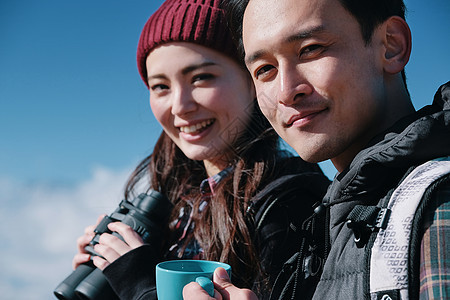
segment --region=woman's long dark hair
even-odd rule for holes
[[[190,189],[194,205],[194,215],[193,219],[196,225],[194,232],[188,239],[196,239],[204,250],[205,259],[226,262],[232,266],[233,272],[233,281],[240,286],[250,288],[257,275],[261,270],[251,231],[245,213],[250,199],[283,169],[276,165],[279,161],[279,138],[261,112],[256,102],[253,100],[250,120],[245,131],[237,140],[233,148],[235,155],[229,163],[234,166],[233,174],[223,179],[215,190],[215,194],[205,210],[199,213],[198,208],[201,198],[199,187],[201,181],[207,177],[206,171],[202,161],[195,161],[188,158],[163,131],[156,144],[153,153],[140,162],[127,183],[125,193],[125,198],[131,198],[137,185],[144,178],[149,178],[148,189],[154,189],[166,194],[175,205],[170,220],[178,219],[180,209],[188,205],[180,197]]]

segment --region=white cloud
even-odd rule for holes
[[[53,295],[53,289],[68,275],[72,272],[71,265],[72,258],[76,251],[76,238],[83,234],[84,228],[89,225],[94,224],[100,214],[109,214],[115,209],[122,198],[124,185],[131,170],[115,171],[99,167],[93,170],[91,178],[71,187],[65,186],[55,186],[48,184],[28,184],[10,180],[6,178],[0,178],[0,284],[1,298],[6,300],[13,299],[56,299]]]

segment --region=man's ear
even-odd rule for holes
[[[386,73],[395,74],[401,72],[409,60],[412,46],[412,41],[410,29],[405,20],[397,16],[393,16],[384,22],[382,31],[384,36],[384,46],[385,50],[384,57],[384,69]]]

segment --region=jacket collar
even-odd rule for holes
[[[373,139],[369,146],[360,152],[354,159],[348,168],[336,176],[324,199],[325,205],[332,205],[356,198],[364,202],[376,199],[385,194],[392,188],[396,186],[406,171],[411,167],[422,163],[428,160],[450,155],[450,81],[440,87],[434,98],[433,104],[425,107],[417,112],[400,120],[393,126]]]

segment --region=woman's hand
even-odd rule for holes
[[[117,237],[111,234],[107,233],[102,234],[99,239],[99,243],[94,246],[95,251],[103,257],[96,256],[92,257],[93,262],[96,267],[103,270],[110,264],[123,255],[130,251],[143,245],[144,243],[141,237],[129,226],[123,223],[119,222],[109,223],[108,227],[111,231],[116,232],[123,237],[124,241]]]
[[[233,285],[231,282],[227,272],[222,268],[217,268],[214,273],[213,278],[214,288],[214,298],[210,297],[206,291],[196,282],[192,282],[185,286],[183,290],[183,299],[186,300],[215,300],[213,299],[222,300],[258,300],[255,294],[251,290],[247,289],[240,289]]]
[[[86,252],[85,248],[95,236],[94,230],[101,221],[105,216],[106,215],[100,215],[97,220],[96,224],[94,225],[89,226],[85,228],[84,235],[79,237],[77,240],[77,246],[78,252],[74,257],[72,263],[73,269],[76,269],[79,265],[87,262],[90,260],[91,256],[90,254]]]
[[[124,238],[125,242],[119,239],[119,238],[108,233],[104,233],[100,236],[99,243],[93,247],[97,253],[104,257],[92,256],[92,261],[96,267],[102,270],[119,257],[132,250],[144,244],[142,238],[129,226],[120,222],[108,223],[108,227],[111,231],[116,232]],[[91,259],[91,255],[85,249],[85,248],[95,236],[94,230],[106,215],[99,216],[95,225],[92,225],[85,228],[84,235],[79,237],[77,240],[77,246],[78,252],[74,257],[72,263],[73,269],[75,269],[80,265],[87,262]]]

